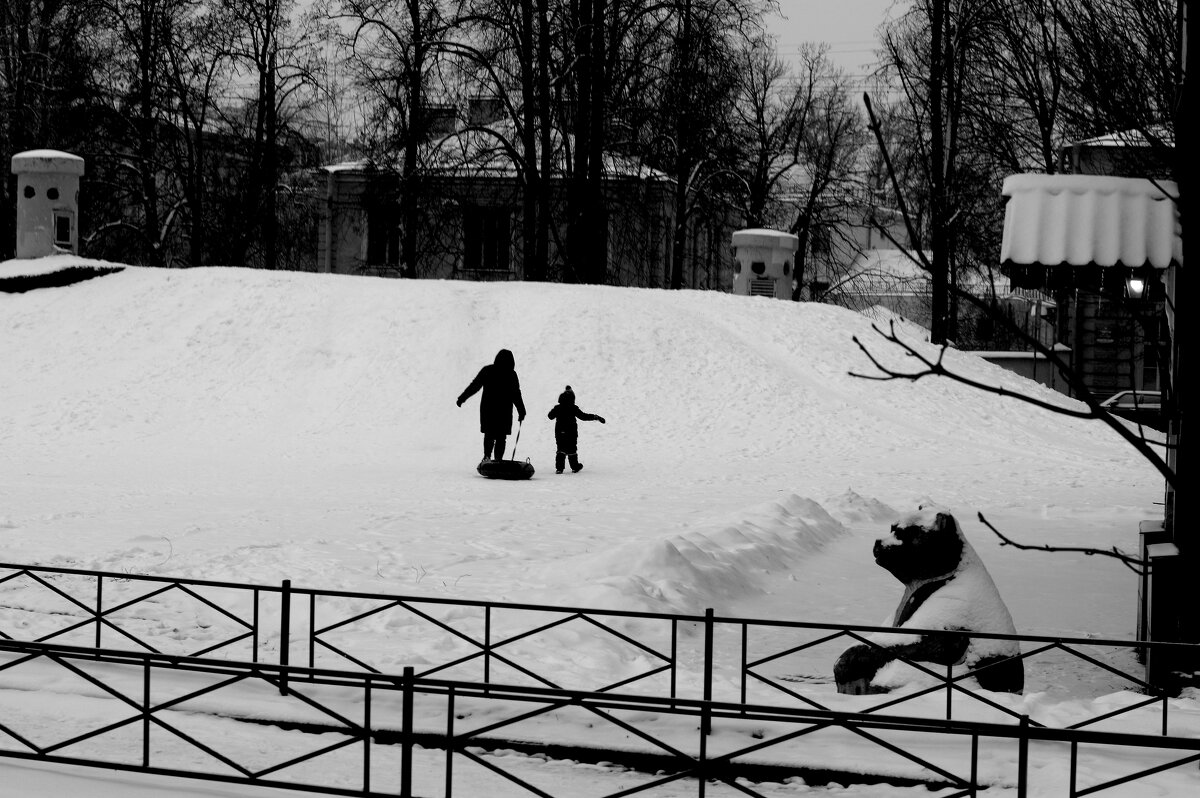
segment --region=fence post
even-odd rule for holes
[[[705,611],[704,636],[704,648],[703,699],[706,703],[712,701],[713,663],[714,610],[708,607]],[[707,706],[702,714],[701,731],[703,735],[711,734],[711,719]]]
[[[952,706],[953,688],[952,684],[953,678],[953,665],[947,665],[946,672],[946,720],[952,720]]]
[[[1019,724],[1018,757],[1018,775],[1017,798],[1026,798],[1028,787],[1028,759],[1029,737],[1029,715],[1022,715]]]
[[[455,688],[452,684],[447,691],[447,711],[446,744],[445,779],[443,795],[448,796],[453,796],[453,761],[455,736]]]
[[[1077,775],[1078,753],[1078,742],[1072,739],[1070,747],[1071,754],[1070,759],[1069,795],[1073,798],[1077,795]]]
[[[484,643],[483,674],[485,684],[490,685],[490,673],[492,642],[491,637],[491,606],[487,605],[484,609]]]
[[[290,633],[291,583],[289,579],[282,580],[281,595],[280,664],[281,668],[280,677],[280,694],[286,696],[288,692],[288,676],[287,669],[289,665],[290,653]]]
[[[673,700],[678,697],[677,687],[678,663],[679,625],[677,618],[671,618],[671,637],[670,660],[671,665],[670,674],[670,696]],[[672,709],[676,706],[672,701]]]
[[[95,622],[95,648],[102,648],[102,624],[101,620],[103,613],[103,576],[97,576],[96,593]]]
[[[697,798],[705,798],[708,774],[707,755],[707,737],[711,724],[711,706],[706,702],[701,709],[702,720],[698,756],[699,754],[697,781],[698,785]]]
[[[365,684],[363,700],[363,730],[364,736],[363,765],[363,793],[370,793],[372,729],[371,707],[373,694],[372,681],[368,678]]]
[[[412,780],[412,743],[413,721],[414,675],[414,667],[406,666],[403,670],[403,699],[402,722],[401,765],[400,798],[411,798]]]
[[[1169,696],[1166,690],[1162,690],[1162,711],[1161,734],[1163,737],[1168,736],[1169,725],[1168,714],[1168,708],[1169,704],[1168,700]]]
[[[149,658],[143,660],[142,728],[142,768],[149,768],[151,751],[150,747],[151,725],[151,662]]]
[[[260,588],[255,586],[252,592],[253,597],[252,612],[252,661],[258,664],[260,655],[261,632],[260,625],[261,627],[260,615],[262,599],[262,592]]]

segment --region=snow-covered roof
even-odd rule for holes
[[[16,153],[11,156],[11,171],[16,174],[39,172],[50,172],[82,175],[84,171],[84,159],[74,154],[50,149],[38,149]]]
[[[515,125],[510,120],[502,120],[485,126],[468,127],[448,135],[435,143],[426,156],[426,164],[434,171],[473,177],[482,176],[515,177],[519,175],[521,167],[505,145],[518,146],[519,136]],[[639,159],[606,150],[603,155],[603,174],[607,177],[620,177],[650,180],[670,180],[668,175],[647,165]],[[562,175],[569,171],[569,158],[575,147],[573,136],[554,132],[552,136],[552,173]]]
[[[1164,269],[1173,264],[1182,264],[1182,243],[1177,202],[1178,190],[1173,182],[1135,178],[1083,175],[1018,174],[1006,178],[1002,192],[1007,199],[1000,261],[1006,264],[1056,266],[1123,266],[1133,268],[1148,266]]]
[[[346,161],[326,165],[320,168],[327,172],[362,171],[371,168],[371,162],[366,159],[358,159],[354,160]]]
[[[419,158],[425,169],[438,174],[463,177],[518,177],[521,168],[505,145],[518,146],[519,137],[512,121],[503,120],[487,125],[465,127],[422,146]],[[606,151],[603,157],[603,172],[606,177],[627,178],[656,181],[669,181],[670,176],[645,164],[641,159]],[[568,135],[564,146],[563,136],[555,131],[552,142],[553,157],[552,169],[556,175],[568,173],[568,158],[575,145],[572,137]],[[323,166],[325,172],[364,171],[383,164],[365,160],[354,160]],[[398,164],[401,157],[396,153],[390,162]]]
[[[1173,132],[1169,127],[1162,125],[1155,125],[1150,127],[1145,131],[1134,129],[1114,132],[1070,143],[1067,147],[1132,147],[1173,146],[1174,136]]]

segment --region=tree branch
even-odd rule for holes
[[[878,381],[887,381],[899,379],[915,381],[927,376],[941,376],[979,390],[1015,399],[1061,415],[1081,419],[1098,419],[1103,421],[1123,438],[1150,462],[1173,488],[1176,484],[1176,473],[1158,453],[1153,450],[1144,438],[1134,433],[1122,422],[1099,406],[1093,398],[1089,398],[1087,411],[1072,409],[1001,387],[973,380],[946,367],[943,361],[948,345],[941,345],[936,360],[930,358],[911,344],[900,339],[895,330],[894,322],[889,322],[889,331],[885,332],[877,324],[872,324],[873,329],[887,341],[901,348],[907,356],[916,359],[924,368],[913,372],[901,372],[883,365],[856,335],[851,338],[881,374],[867,375],[851,371],[850,376]]]
[[[1067,552],[1084,554],[1088,556],[1096,555],[1110,557],[1116,559],[1131,570],[1140,576],[1148,574],[1151,566],[1147,560],[1126,554],[1114,546],[1112,549],[1101,549],[1081,547],[1061,547],[1046,545],[1033,545],[1019,543],[1006,536],[987,520],[982,513],[978,513],[978,519],[1000,539],[1002,546],[1010,546],[1022,550],[1031,550],[1055,553]]]

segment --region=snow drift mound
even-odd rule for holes
[[[556,563],[545,575],[551,586],[548,596],[570,595],[577,606],[628,607],[633,600],[637,610],[699,614],[707,607],[722,606],[742,596],[768,576],[785,572],[848,531],[814,501],[793,494],[784,500],[753,507],[736,516],[710,522],[680,534],[626,544],[610,551],[576,557],[573,561]]]

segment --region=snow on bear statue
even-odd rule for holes
[[[890,625],[899,628],[960,630],[1015,635],[1012,618],[987,570],[963,534],[951,513],[923,504],[918,511],[892,524],[890,534],[875,541],[873,552],[876,562],[905,584],[905,591]],[[944,666],[961,665],[973,670],[980,687],[988,690],[1021,693],[1024,685],[1024,671],[1017,641],[953,635],[878,634],[867,637],[877,645],[858,644],[842,652],[833,671],[839,693],[859,694],[885,692],[906,682],[904,671],[914,672],[897,658]]]

